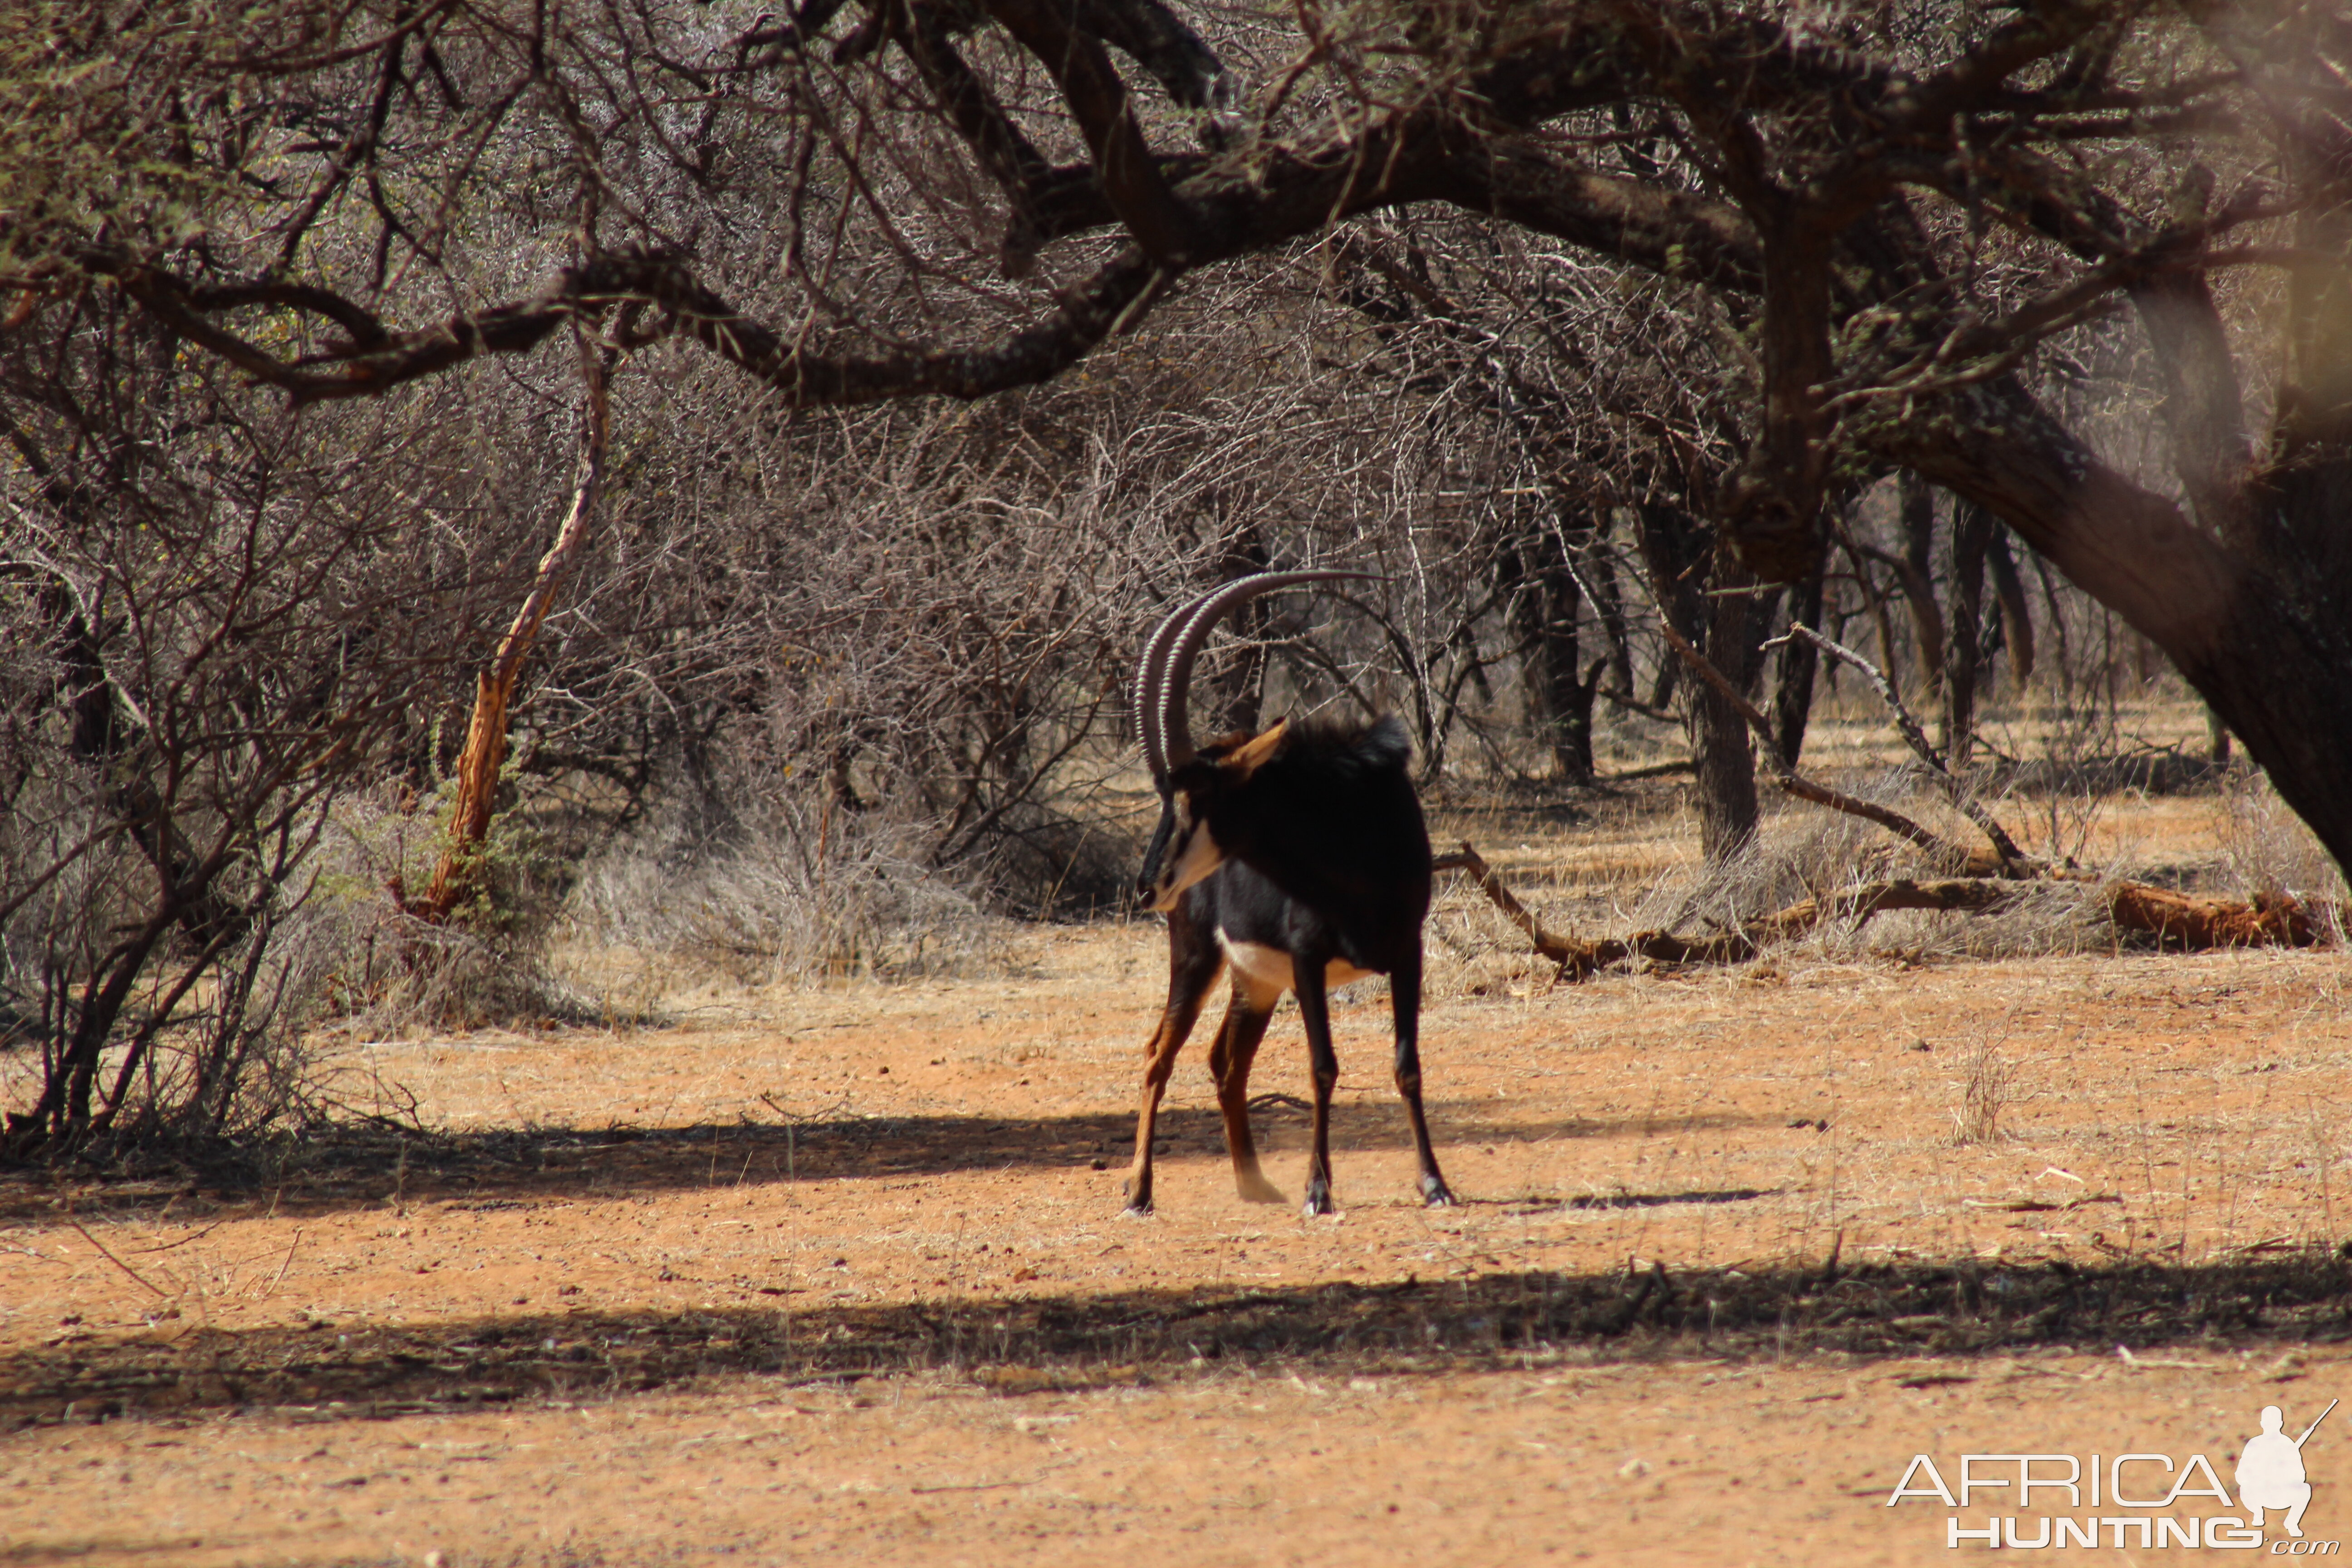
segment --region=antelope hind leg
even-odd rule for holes
[[[1440,1171],[1429,1133],[1422,1099],[1422,1079],[1417,1037],[1421,976],[1418,963],[1400,966],[1391,975],[1391,998],[1396,1044],[1394,1081],[1407,1110],[1419,1167],[1418,1189],[1426,1206],[1452,1206],[1455,1201]]]
[[[1238,1194],[1246,1202],[1281,1204],[1287,1199],[1263,1173],[1248,1115],[1248,1079],[1279,991],[1260,998],[1237,984],[1208,1060],[1217,1090]]]

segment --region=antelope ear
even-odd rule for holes
[[[1278,753],[1286,737],[1286,719],[1238,747],[1218,761],[1218,769],[1229,783],[1238,784],[1250,778],[1257,769]]]

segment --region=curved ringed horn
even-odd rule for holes
[[[1155,781],[1164,783],[1169,773],[1197,755],[1189,734],[1187,710],[1190,676],[1194,659],[1217,621],[1238,605],[1266,592],[1309,583],[1349,580],[1383,581],[1378,574],[1324,569],[1257,574],[1225,584],[1192,601],[1164,620],[1148,644],[1138,679],[1138,713]]]
[[[1170,770],[1164,733],[1164,713],[1154,700],[1159,677],[1169,650],[1197,599],[1165,617],[1145,644],[1135,672],[1131,700],[1139,738],[1156,784],[1165,779]]]

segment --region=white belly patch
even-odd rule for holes
[[[1233,942],[1221,928],[1217,933],[1217,942],[1232,968],[1245,981],[1248,989],[1263,997],[1296,988],[1291,956],[1276,948],[1257,943]],[[1342,960],[1333,959],[1326,965],[1325,981],[1327,988],[1338,987],[1369,977],[1370,972],[1360,970]]]

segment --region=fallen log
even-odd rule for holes
[[[1902,879],[1854,885],[1817,898],[1808,898],[1741,928],[1759,941],[1794,938],[1827,920],[1851,921],[1857,929],[1879,912],[1908,910],[1975,913],[1992,912],[2019,900],[2027,885],[2003,877],[1979,876],[1922,881]]]
[[[1596,783],[1608,784],[1642,781],[1693,773],[1696,764],[1691,759],[1679,759],[1633,768],[1615,773],[1597,776]]]
[[[2160,946],[2183,951],[2258,946],[2307,947],[2325,944],[2329,939],[2336,911],[2326,904],[2306,905],[2288,896],[2250,902],[2204,899],[2134,882],[2116,882],[2107,888],[2107,913],[2118,927],[2155,936]]]
[[[1668,963],[1732,963],[1751,961],[1770,942],[1794,940],[1827,921],[1849,921],[1856,930],[1880,912],[1912,910],[1977,914],[1995,912],[2022,898],[2033,883],[1999,876],[1972,876],[1927,880],[1899,879],[1858,884],[1805,900],[1716,935],[1691,939],[1655,930],[1591,941],[1562,936],[1543,926],[1466,840],[1456,851],[1433,858],[1433,870],[1464,870],[1494,906],[1528,937],[1535,951],[1559,966],[1559,979],[1576,983],[1608,966],[1637,958]],[[2180,952],[2245,946],[2314,946],[2328,942],[2335,911],[2330,906],[2303,904],[2290,898],[2257,904],[2195,898],[2136,882],[2115,882],[2104,889],[2105,910],[2118,927],[2157,936],[2160,945]]]
[[[1433,858],[1433,868],[1467,870],[1482,893],[1528,938],[1537,952],[1559,966],[1559,978],[1579,982],[1599,969],[1636,956],[1668,963],[1737,963],[1755,954],[1755,943],[1737,933],[1693,941],[1655,931],[1637,933],[1628,938],[1587,942],[1561,937],[1548,931],[1520,902],[1466,840],[1457,852]]]
[[[1903,814],[1808,779],[1777,761],[1775,732],[1761,712],[1674,626],[1661,605],[1660,632],[1679,655],[1738,712],[1763,743],[1759,757],[1785,794],[1873,822],[1923,850],[1946,880],[1864,884],[1790,906],[1717,937],[1692,942],[1656,931],[1600,942],[1579,942],[1544,931],[1465,843],[1460,854],[1433,860],[1475,870],[1483,889],[1570,978],[1579,979],[1607,963],[1639,955],[1669,962],[1738,962],[1754,955],[1761,942],[1795,936],[1833,914],[1864,921],[1884,910],[1921,909],[1985,913],[2008,902],[2020,887],[2038,880],[2098,884],[2093,874],[2030,857],[1951,770],[1884,672],[1852,650],[1794,621],[1786,635],[1860,669],[1888,706],[1899,732],[1950,804],[1985,835],[1990,847],[1969,850]],[[2118,929],[2155,936],[2160,950],[2194,951],[2252,946],[2310,947],[2330,942],[2343,924],[2343,911],[2334,905],[2276,895],[2250,902],[2195,897],[2121,879],[2104,884],[2105,911]]]

